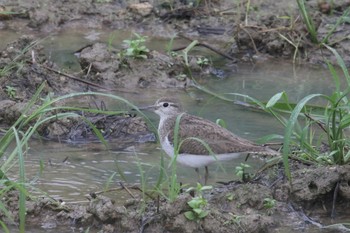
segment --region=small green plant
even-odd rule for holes
[[[176,52],[174,51],[172,51],[168,54],[172,57],[176,57],[180,55]]]
[[[203,186],[199,183],[197,183],[197,187],[195,188],[192,187],[187,190],[187,192],[194,190],[196,190],[196,196],[192,198],[193,199],[186,203],[191,207],[191,210],[184,213],[185,217],[189,220],[194,221],[198,221],[206,217],[209,213],[206,209],[208,202],[203,196],[203,191],[212,189],[212,186]]]
[[[251,167],[249,164],[242,163],[238,166],[236,166],[235,171],[236,171],[236,175],[243,181],[245,181],[250,178],[250,174],[247,173],[246,170],[247,169]]]
[[[146,36],[142,36],[136,33],[134,33],[134,34],[136,38],[135,39],[131,39],[123,40],[123,42],[126,46],[126,48],[122,53],[121,55],[130,57],[137,58],[147,59],[147,55],[150,51],[144,44],[147,38]]]
[[[201,67],[208,66],[210,63],[209,59],[205,57],[198,57],[196,63]]]
[[[267,211],[270,216],[273,212],[273,208],[275,208],[276,204],[276,200],[272,198],[265,198],[263,201],[263,205],[264,207]]]
[[[7,94],[9,97],[10,98],[12,99],[15,98],[17,93],[15,92],[17,91],[16,88],[15,88],[11,86],[6,86],[6,89],[5,90]]]
[[[186,80],[187,76],[186,74],[181,73],[175,76],[175,77],[177,80],[182,81]]]
[[[229,193],[225,196],[228,201],[233,201],[235,197],[233,193]]]
[[[227,225],[234,224],[238,226],[243,230],[243,228],[241,226],[241,222],[242,216],[236,215],[232,213],[229,213],[229,214],[231,217],[231,219],[227,221],[224,222],[224,225]]]

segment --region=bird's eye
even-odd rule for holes
[[[169,103],[163,103],[163,107],[168,107],[169,105]]]

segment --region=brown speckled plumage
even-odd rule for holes
[[[253,143],[248,140],[239,137],[227,130],[208,120],[185,113],[181,118],[179,128],[179,142],[187,138],[194,137],[202,140],[208,144],[208,145],[215,154],[235,153],[241,152],[243,153],[262,154],[268,155],[273,154],[277,154],[277,152],[265,147],[260,146]],[[186,140],[182,143],[179,153],[185,153],[197,155],[209,155],[207,148],[200,142],[194,139]],[[172,117],[167,118],[159,128],[159,133],[160,137],[168,136],[170,142],[174,142],[174,128],[177,115]]]

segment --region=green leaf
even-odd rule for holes
[[[347,115],[342,118],[340,123],[339,128],[344,129],[348,127],[349,125],[350,127],[350,115]]]
[[[273,97],[272,96],[268,102],[267,101],[266,108],[270,108],[274,106],[281,98],[284,94],[284,92],[282,92],[275,94]]]
[[[187,219],[192,221],[196,219],[196,218],[193,212],[192,211],[188,211],[184,213],[184,214]]]
[[[3,221],[0,220],[0,224],[5,233],[10,233],[10,232],[6,225]]]
[[[209,212],[204,210],[199,214],[198,218],[199,217],[201,219],[207,216]]]
[[[193,208],[192,212],[193,211],[195,213],[199,215],[202,211],[203,212],[204,211],[200,208]]]
[[[188,202],[187,203],[190,207],[194,209],[198,207],[200,205],[201,201],[196,197],[197,198],[194,198]]]

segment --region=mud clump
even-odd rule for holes
[[[149,88],[153,87],[160,88],[166,88],[175,87],[182,88],[186,86],[186,79],[181,79],[177,78],[183,71],[184,67],[182,61],[170,57],[162,54],[156,51],[152,51],[147,55],[147,59],[138,59],[131,57],[120,57],[118,54],[119,51],[112,53],[106,44],[97,43],[85,48],[81,52],[79,59],[83,70],[90,71],[85,75],[89,78],[101,82],[106,86],[111,86],[121,88],[128,90],[134,90],[137,88]]]

